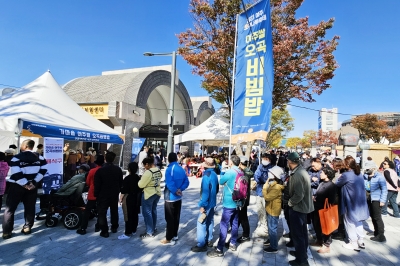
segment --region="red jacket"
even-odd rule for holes
[[[90,170],[86,180],[86,185],[89,186],[88,196],[88,200],[96,200],[96,197],[94,195],[94,178],[95,174],[100,167],[101,169],[101,166],[97,165],[96,167]]]

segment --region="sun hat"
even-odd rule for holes
[[[207,168],[215,168],[215,166],[214,159],[212,158],[205,158],[204,162],[202,163],[202,167]]]

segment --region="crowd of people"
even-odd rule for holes
[[[145,147],[138,157],[138,162],[131,162],[128,166],[128,174],[124,179],[122,169],[113,163],[117,155],[112,152],[97,155],[92,161],[93,151],[83,160],[65,145],[67,168],[70,172],[66,182],[55,194],[69,193],[80,183],[85,182],[88,188],[88,195],[82,223],[77,233],[83,236],[86,232],[90,213],[95,208],[98,214],[95,230],[103,237],[109,237],[109,230],[115,234],[119,226],[118,203],[122,206],[126,230],[117,239],[128,239],[137,233],[140,212],[144,217],[145,230],[139,238],[152,239],[157,232],[157,206],[161,197],[162,163],[168,161],[165,171],[164,212],[166,223],[166,233],[161,245],[174,245],[178,239],[183,193],[189,187],[189,177],[194,174],[187,170],[192,162],[198,164],[202,176],[197,224],[197,244],[190,249],[194,252],[206,252],[213,244],[214,218],[218,192],[222,190],[222,213],[219,231],[219,241],[213,249],[206,254],[210,257],[224,256],[224,247],[236,252],[237,245],[252,240],[247,210],[251,195],[255,195],[258,220],[257,227],[254,231],[257,235],[267,237],[264,243],[264,252],[278,253],[278,223],[282,210],[289,228],[289,242],[285,245],[296,249],[290,253],[297,259],[288,262],[292,265],[307,265],[308,231],[310,224],[315,232],[315,242],[309,244],[319,248],[317,253],[329,253],[332,239],[344,241],[343,247],[355,251],[365,250],[363,222],[371,216],[374,231],[370,239],[377,242],[386,242],[382,217],[388,215],[387,206],[392,206],[394,218],[400,218],[396,198],[400,190],[396,160],[385,158],[379,167],[368,157],[362,174],[359,163],[351,156],[339,158],[329,153],[322,153],[313,158],[308,151],[300,155],[296,152],[271,151],[262,154],[260,161],[254,152],[250,157],[222,154],[189,157],[178,153],[165,154],[161,151],[156,152]],[[15,210],[21,201],[25,206],[25,223],[21,232],[29,235],[34,222],[38,184],[46,173],[46,162],[39,146],[33,153],[34,143],[31,139],[21,143],[21,152],[17,154],[10,150],[0,154],[0,196],[2,197],[6,184],[5,179],[11,168],[11,175],[7,183],[8,192],[3,221],[3,240],[12,237]],[[338,205],[340,221],[337,230],[327,235],[323,233],[319,211],[325,208],[326,201],[333,205]],[[238,200],[234,197],[239,185],[237,180],[243,180],[245,197]],[[46,209],[47,198],[52,195],[43,195],[41,199],[41,208]],[[105,216],[110,208],[110,228]],[[238,235],[240,225],[243,229],[242,236]]]

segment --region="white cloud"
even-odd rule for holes
[[[123,60],[119,60],[120,63],[125,64],[125,61]]]

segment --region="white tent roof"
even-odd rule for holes
[[[0,96],[0,134],[4,136],[4,131],[14,133],[19,132],[18,125],[18,119],[39,123],[89,131],[93,132],[116,135],[122,135],[93,117],[76,104],[62,89],[49,71],[32,82],[20,89],[17,89],[12,93]]]
[[[189,131],[179,135],[174,136],[174,143],[180,143],[190,141],[197,142],[209,146],[221,146],[226,145],[228,147],[229,143],[230,123],[227,117],[228,115],[228,110],[225,108],[221,108],[214,114],[205,121],[195,128]]]

